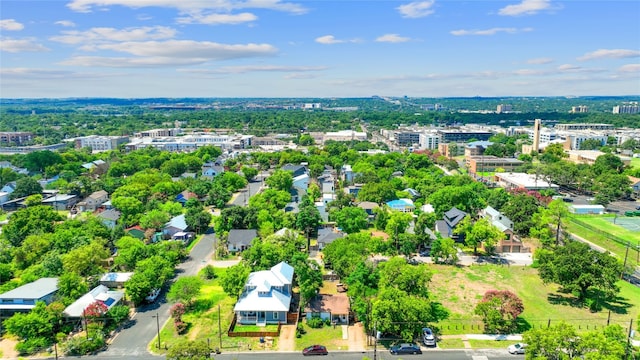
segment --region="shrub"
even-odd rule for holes
[[[186,312],[186,307],[183,303],[179,302],[174,305],[170,308],[170,313],[176,322],[181,320],[182,315]]]
[[[175,321],[174,323],[175,329],[178,334],[184,334],[188,328],[188,323],[184,322],[180,320],[181,321]]]
[[[324,321],[318,316],[314,316],[307,320],[307,325],[312,328],[322,328],[324,324]]]
[[[215,278],[215,274],[214,267],[211,265],[206,265],[200,272],[201,275],[204,279],[209,280],[213,279]]]
[[[35,337],[33,338],[27,339],[18,343],[15,347],[16,351],[17,351],[22,355],[26,355],[35,353],[43,350],[50,345],[50,341],[45,337]]]
[[[104,347],[106,343],[105,342],[103,334],[100,332],[92,334],[91,338],[87,338],[83,336],[77,336],[70,339],[62,345],[64,351],[66,355],[78,356],[85,355],[92,353]]]

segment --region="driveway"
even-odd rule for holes
[[[165,286],[165,288],[155,303],[142,306],[137,308],[129,326],[123,329],[117,334],[108,347],[106,351],[98,354],[97,357],[111,357],[115,356],[128,357],[134,357],[148,354],[147,346],[154,338],[158,332],[158,327],[162,328],[165,322],[169,320],[169,311],[170,305],[166,300],[166,291],[169,286]],[[196,275],[200,269],[206,265],[213,255],[215,234],[205,234],[199,242],[193,248],[189,255],[188,259],[176,267],[176,275],[175,279],[185,276]]]

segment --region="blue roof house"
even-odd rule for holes
[[[242,324],[253,324],[263,326],[267,324],[287,323],[287,314],[290,309],[292,297],[292,283],[294,272],[294,268],[283,261],[268,270],[259,271],[250,273],[242,294],[234,307],[237,323]]]
[[[58,278],[41,278],[33,282],[24,285],[4,293],[0,294],[0,316],[8,316],[18,312],[30,312],[35,306],[37,301],[41,301],[49,304],[54,300],[54,296],[58,290]]]
[[[415,210],[415,206],[412,200],[410,199],[405,198],[401,198],[401,199],[394,200],[387,202],[387,206],[391,209],[396,211],[407,212],[412,212]]]

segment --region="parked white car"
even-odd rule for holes
[[[525,352],[527,345],[523,343],[515,343],[517,344],[509,345],[507,349],[510,354],[525,354]]]
[[[147,302],[152,303],[156,300],[160,293],[160,289],[153,289],[150,293],[145,299]]]

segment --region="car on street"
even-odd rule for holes
[[[328,352],[325,346],[321,345],[313,345],[306,348],[304,348],[302,352],[303,356],[320,355],[328,355]]]
[[[392,346],[390,349],[390,353],[394,355],[409,354],[422,354],[422,351],[418,345],[411,343],[402,343]]]
[[[435,347],[436,345],[436,338],[434,333],[432,329],[427,327],[422,329],[422,339],[425,346],[430,346]]]
[[[152,303],[158,298],[161,289],[157,288],[155,289],[153,289],[150,293],[145,299],[147,302]]]
[[[507,349],[510,354],[525,354],[525,352],[527,345],[523,343],[515,343],[517,344],[509,345]]]

